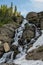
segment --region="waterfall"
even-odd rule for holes
[[[15,33],[14,42],[11,44],[14,45],[19,46],[18,49],[20,52],[20,53],[16,55],[16,59],[19,58],[25,54],[27,50],[27,46],[29,45],[25,44],[24,46],[24,49],[22,48],[23,47],[18,44],[18,40],[22,37],[22,34],[25,28],[25,24],[27,23],[31,26],[32,26],[36,27],[36,37],[40,35],[39,34],[36,26],[34,24],[30,24],[25,18],[24,20],[20,27],[16,29]],[[12,62],[13,62],[13,57],[14,51],[9,51],[8,53],[4,53],[4,54],[0,60],[0,63],[9,62],[7,63]],[[34,40],[33,38],[30,42],[30,43],[34,41]],[[26,43],[26,40],[25,41]],[[9,57],[10,57],[10,58],[9,59]]]
[[[5,53],[0,60],[0,63],[2,63],[6,62],[10,60],[12,61],[13,59],[13,54],[14,52],[12,50],[11,52]],[[11,57],[9,60],[10,55]]]
[[[14,37],[15,42],[11,45],[15,45],[18,46],[18,42],[20,36],[21,39],[23,31],[25,28],[25,24],[29,22],[26,20],[24,20],[20,27],[17,29],[16,30],[15,39]]]

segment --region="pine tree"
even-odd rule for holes
[[[15,5],[15,12],[17,12],[17,7]]]
[[[11,17],[13,13],[13,2],[11,2]]]

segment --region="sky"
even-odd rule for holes
[[[43,0],[0,0],[0,5],[3,4],[10,6],[12,1],[14,6],[15,5],[16,5],[19,12],[22,12],[20,13],[24,16],[26,16],[27,13],[32,11],[37,12],[43,11]]]

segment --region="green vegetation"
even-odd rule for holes
[[[0,27],[3,26],[3,24],[6,24],[9,23],[13,21],[13,18],[14,18],[15,21],[16,17],[20,16],[20,12],[17,11],[17,7],[15,6],[14,11],[13,11],[13,3],[11,2],[11,6],[10,7],[7,7],[7,5],[2,5],[0,6]],[[14,17],[12,18],[12,17]]]

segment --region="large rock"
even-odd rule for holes
[[[31,12],[27,14],[26,18],[29,22],[35,24],[38,28],[39,24],[39,20],[38,16],[36,12]]]
[[[33,17],[37,17],[37,13],[35,12],[29,12],[27,15],[27,17],[32,18]]]
[[[29,12],[26,17],[26,18],[29,22],[29,20],[37,19],[37,13],[35,12]]]
[[[8,43],[4,43],[4,48],[5,52],[6,52],[10,51],[10,47]]]
[[[43,11],[38,13],[34,12],[31,12],[27,14],[26,19],[31,23],[35,24],[37,27],[37,28],[41,28],[43,31]]]

